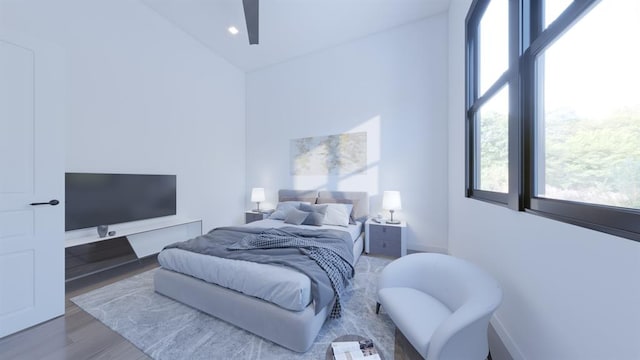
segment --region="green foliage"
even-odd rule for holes
[[[547,114],[545,131],[546,139],[545,160],[547,193],[551,189],[555,196],[565,199],[626,207],[640,208],[640,109],[626,109],[606,118],[579,118],[570,113]]]
[[[508,118],[505,114],[501,114],[496,112],[489,112],[486,116],[482,116],[480,122],[480,139],[479,143],[480,165],[480,182],[478,187],[483,190],[487,190],[501,192],[508,192]]]
[[[538,133],[542,133],[536,146],[536,164],[537,182],[542,196],[560,199],[640,209],[640,107],[625,109],[605,118],[581,118],[571,111],[561,110],[546,114],[544,126],[538,129]],[[504,192],[508,192],[508,118],[503,114],[492,112],[482,117],[479,122],[480,134],[479,149],[480,189]]]

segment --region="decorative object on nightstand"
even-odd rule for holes
[[[406,255],[406,242],[407,226],[406,222],[402,221],[397,224],[393,224],[381,222],[375,222],[374,219],[369,219],[365,224],[365,252],[369,254],[390,256],[395,257],[400,257]]]
[[[382,208],[390,211],[390,220],[386,221],[389,224],[398,224],[401,222],[393,219],[393,215],[395,210],[399,210],[402,208],[401,203],[401,197],[399,191],[384,191],[383,196]]]
[[[265,200],[265,195],[264,188],[253,188],[252,190],[251,197],[251,201],[257,203],[257,208],[252,211],[256,212],[260,212],[260,206],[259,208],[260,202],[261,202]]]

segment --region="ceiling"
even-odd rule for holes
[[[248,45],[242,0],[141,0],[149,7],[237,67],[247,72],[351,41],[372,34],[422,19],[447,10],[449,5],[449,0],[260,0],[260,45]],[[234,36],[227,31],[228,27],[234,25],[240,32]]]

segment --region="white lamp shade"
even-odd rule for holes
[[[251,197],[251,201],[254,202],[261,202],[265,200],[265,195],[264,188],[253,188],[252,190]]]
[[[401,199],[400,192],[398,191],[384,191],[382,205],[383,209],[388,210],[399,210],[402,208],[401,203]]]

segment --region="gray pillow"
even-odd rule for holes
[[[324,220],[327,209],[327,205],[300,204],[300,210],[303,211],[308,212],[309,214],[302,224],[307,225],[319,226],[323,225]]]
[[[327,209],[327,205],[316,205],[301,203],[299,207],[300,210],[308,212],[312,212],[319,213],[323,215],[325,215]]]
[[[302,223],[304,225],[308,225],[319,226],[323,225],[323,224],[325,217],[326,216],[319,212],[310,212],[306,218]]]
[[[274,212],[269,215],[269,219],[285,220],[289,212],[293,209],[298,209],[301,201],[285,201],[283,202],[279,202]]]
[[[289,210],[284,221],[286,224],[300,225],[304,222],[310,213],[308,212],[302,211],[294,208]]]

